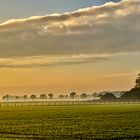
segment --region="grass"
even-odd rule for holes
[[[34,106],[26,107],[27,106],[20,107],[0,107],[0,137],[6,139],[4,138],[15,139],[50,139],[59,139],[63,140],[64,139],[68,140],[79,139],[136,139],[140,139],[140,105],[78,105],[71,105],[67,106]]]

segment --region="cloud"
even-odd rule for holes
[[[63,13],[65,14],[54,14],[43,16],[37,16],[28,18],[20,19],[13,19],[0,24],[0,58],[22,57],[24,58],[28,57],[41,56],[48,56],[57,55],[58,58],[64,55],[85,55],[92,54],[93,56],[97,54],[113,54],[129,52],[133,52],[140,51],[140,38],[139,40],[140,32],[140,0],[124,0],[117,3],[109,2],[104,5],[100,6],[95,6],[77,10],[78,11]],[[85,62],[88,62],[86,58]]]
[[[22,68],[39,67],[47,67],[61,65],[66,65],[77,64],[90,63],[102,61],[109,60],[109,57],[107,55],[95,56],[94,57],[91,55],[71,55],[73,56],[69,55],[71,56],[53,56],[49,57],[43,56],[27,57],[23,57],[19,59],[17,58],[12,58],[0,59],[0,68]]]
[[[126,77],[127,75],[127,77],[133,74],[131,73],[116,73],[114,74],[110,74],[103,76],[106,78],[115,78]]]

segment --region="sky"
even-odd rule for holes
[[[105,3],[111,0],[67,0],[31,0],[1,0],[0,3],[0,22],[1,22],[14,18],[22,18],[39,15],[43,15],[43,16],[48,14],[55,13],[61,13],[76,10],[78,9],[87,7],[95,5],[100,5]],[[113,0],[111,1],[117,2],[121,0],[119,0]]]
[[[137,75],[140,71],[140,67],[139,63],[140,57],[140,42],[139,38],[140,34],[140,19],[138,18],[140,15],[140,0],[121,0],[123,1],[116,0],[112,1],[100,0],[73,0],[69,1],[61,0],[57,1],[53,0],[23,0],[1,0],[0,9],[0,78],[0,95],[9,94],[29,94],[33,93],[36,94],[53,92],[55,94],[66,94],[72,91],[76,91],[78,93],[84,92],[91,93],[98,91],[105,91],[128,90],[134,86],[134,82]]]

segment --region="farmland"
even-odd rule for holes
[[[0,107],[0,138],[19,139],[113,139],[111,138],[118,139],[140,139],[140,105],[134,104],[129,104],[122,105],[80,105],[48,106],[18,106]]]

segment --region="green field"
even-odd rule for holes
[[[41,140],[48,139],[61,139],[59,140],[68,139],[108,139],[113,139],[111,138],[118,139],[140,139],[140,105],[71,105],[67,106],[35,106],[25,107],[27,106],[19,107],[0,107],[0,137],[4,139],[6,138],[13,139],[43,139]]]

